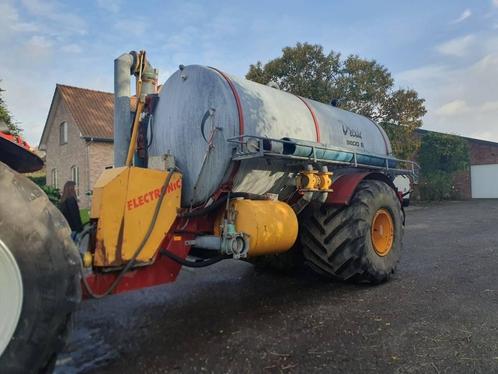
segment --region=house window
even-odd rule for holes
[[[71,179],[74,183],[75,181],[76,186],[79,187],[79,170],[78,166],[72,166],[71,169]]]
[[[60,144],[66,144],[68,141],[68,130],[67,121],[66,123],[65,121],[60,124],[59,128]]]
[[[58,188],[58,180],[57,171],[55,168],[51,170],[51,183],[52,187],[57,188]]]

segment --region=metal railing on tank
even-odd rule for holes
[[[381,170],[392,175],[408,175],[413,177],[415,184],[418,180],[420,166],[414,161],[395,158],[395,157],[364,152],[295,139],[288,138],[278,139],[266,138],[258,136],[245,135],[241,136],[229,138],[227,141],[237,146],[232,158],[236,161],[258,158],[272,158],[293,160],[305,163],[310,163],[328,165],[334,165],[338,167],[351,167],[368,169]]]

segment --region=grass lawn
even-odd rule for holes
[[[83,226],[84,225],[89,222],[89,209],[80,209],[80,215]]]

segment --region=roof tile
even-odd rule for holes
[[[114,95],[111,93],[57,84],[57,87],[64,101],[72,115],[83,137],[89,137],[105,139],[113,139]]]

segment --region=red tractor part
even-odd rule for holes
[[[43,163],[42,159],[32,152],[32,150],[28,143],[19,136],[10,134],[6,132],[0,131],[0,161],[17,171],[23,173],[33,172],[39,170],[43,167]]]

